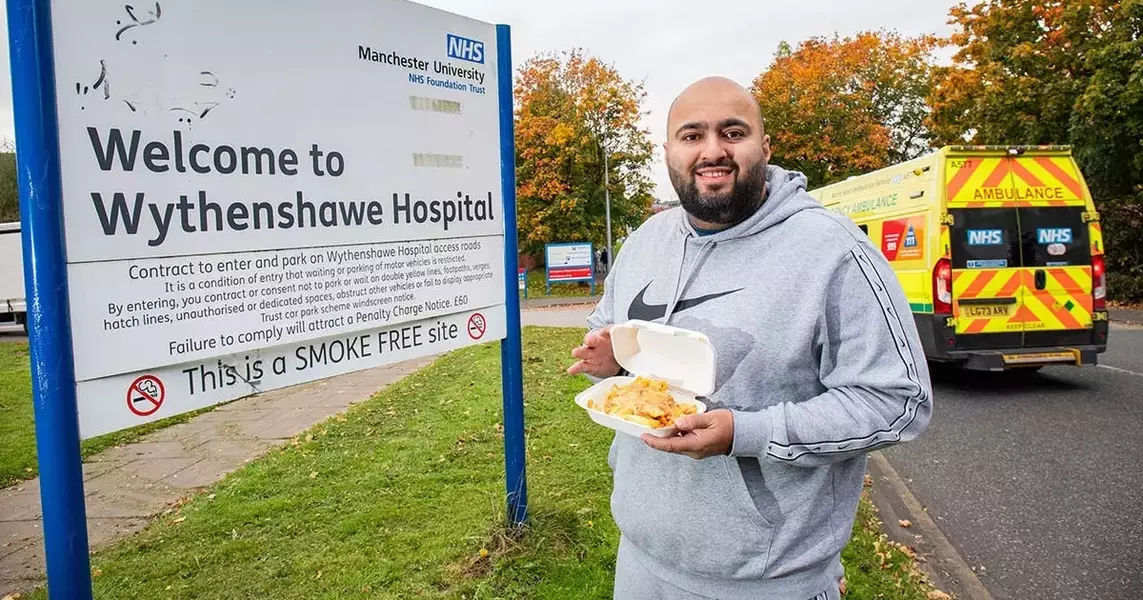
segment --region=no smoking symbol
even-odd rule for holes
[[[145,417],[153,414],[161,407],[165,397],[165,387],[159,378],[149,375],[136,378],[129,387],[127,394],[127,405],[130,411],[140,417]]]
[[[487,328],[487,324],[483,315],[479,313],[475,313],[468,319],[468,333],[472,339],[477,340],[482,338]]]

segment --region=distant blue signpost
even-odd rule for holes
[[[591,295],[595,296],[595,267],[593,247],[591,243],[573,243],[550,243],[545,246],[546,280],[546,294],[550,295],[551,285],[555,283],[571,283],[585,281],[591,282]]]

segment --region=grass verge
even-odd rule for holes
[[[0,342],[0,489],[37,476],[36,444],[28,346],[27,342]],[[171,425],[184,422],[203,412],[210,411],[212,407],[131,428],[86,440],[81,443],[81,453],[84,459],[108,448],[132,442],[147,434]]]
[[[454,352],[234,473],[154,523],[147,530],[97,554],[93,560],[95,595],[100,598],[323,599],[376,598],[464,599],[533,598],[610,599],[618,532],[609,514],[610,473],[605,460],[612,432],[593,424],[569,402],[587,382],[566,376],[568,349],[581,340],[582,331],[528,327],[525,331],[524,350],[530,524],[523,532],[505,530],[503,453],[498,345],[490,344]],[[888,544],[878,531],[873,506],[863,503],[852,544],[846,549],[849,599],[919,600],[926,592],[906,553]]]
[[[35,476],[35,439],[27,343],[19,342],[2,342],[0,346],[0,488]]]

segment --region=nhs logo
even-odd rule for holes
[[[1002,229],[973,229],[967,231],[968,239],[968,245],[973,246],[1002,245],[1004,244]]]
[[[1073,241],[1073,237],[1071,228],[1038,228],[1037,235],[1038,244],[1044,245],[1057,243],[1064,244],[1069,244]]]
[[[476,63],[484,64],[484,44],[483,42],[462,37],[452,34],[446,34],[447,42],[447,54],[449,57]]]

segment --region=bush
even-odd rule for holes
[[[1143,276],[1114,273],[1107,273],[1108,298],[1113,301],[1126,303],[1143,302]]]
[[[10,152],[0,152],[0,222],[19,221],[18,195],[15,154]]]
[[[1117,274],[1138,277],[1143,276],[1143,191],[1135,196],[1099,201],[1098,208],[1100,215],[1108,272]]]

